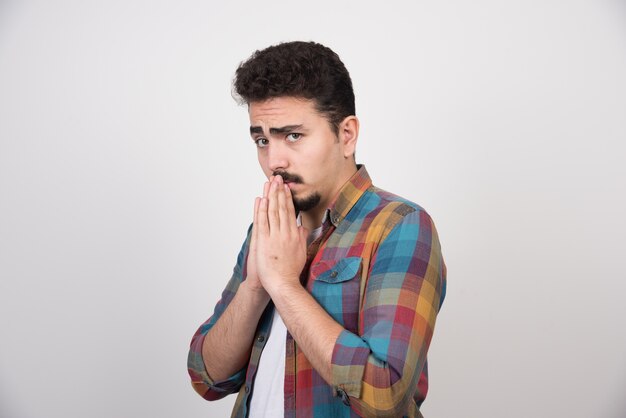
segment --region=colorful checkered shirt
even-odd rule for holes
[[[332,383],[328,383],[317,373],[289,333],[286,339],[285,380],[284,385],[285,417],[421,417],[420,408],[428,390],[427,352],[433,333],[436,317],[446,294],[446,272],[435,227],[429,215],[418,205],[373,186],[365,167],[360,165],[356,174],[345,184],[327,213],[321,237],[309,245],[307,262],[301,277],[304,285],[317,301],[344,329],[336,341],[332,356]],[[188,367],[194,389],[207,400],[215,400],[239,391],[231,417],[247,417],[250,397],[254,395],[254,382],[259,360],[270,330],[273,308],[271,301],[259,321],[248,365],[224,381],[214,382],[205,369],[202,354],[203,338],[220,317],[233,298],[240,284],[246,277],[246,262],[249,239],[248,234],[231,277],[211,317],[201,326],[193,337],[188,359]]]

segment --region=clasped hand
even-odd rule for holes
[[[271,296],[285,285],[300,285],[299,278],[306,261],[307,237],[308,233],[305,228],[297,225],[291,191],[280,175],[270,177],[270,181],[265,183],[263,197],[255,199],[254,212],[254,219],[247,264],[247,280],[249,284],[258,290],[264,289]]]

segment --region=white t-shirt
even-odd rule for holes
[[[285,325],[276,308],[273,314],[271,329],[267,341],[260,358],[253,387],[253,391],[250,403],[249,418],[255,418],[273,417],[282,418],[284,415],[284,384],[287,330]]]
[[[284,418],[284,387],[287,329],[277,309],[274,309],[271,328],[267,341],[260,358],[255,378],[250,404],[249,418]],[[307,240],[307,246],[320,236],[322,231],[322,225],[310,233]]]

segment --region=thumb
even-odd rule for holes
[[[299,226],[298,229],[300,237],[301,242],[302,240],[306,245],[306,241],[309,234],[309,230],[305,227],[303,226]]]

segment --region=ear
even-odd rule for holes
[[[346,117],[341,123],[339,127],[339,139],[343,146],[344,158],[348,158],[353,157],[355,153],[359,130],[359,121],[357,117],[353,115]]]

